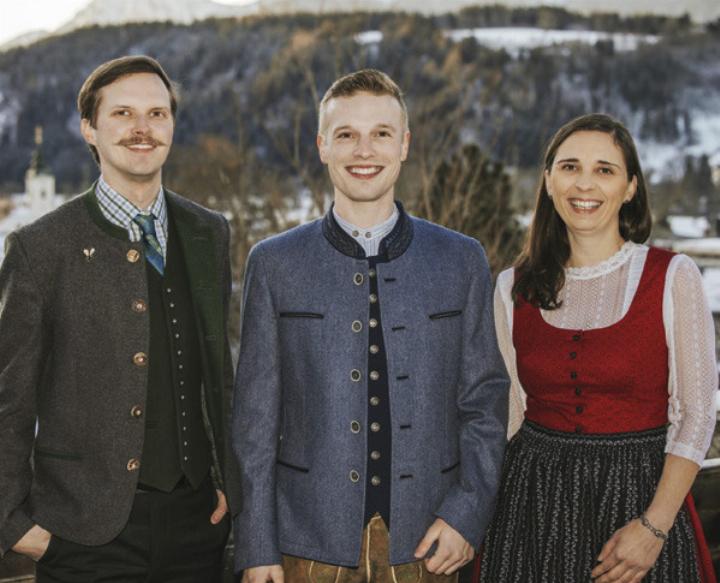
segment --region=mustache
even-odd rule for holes
[[[160,146],[165,146],[166,144],[160,140],[156,139],[151,136],[146,136],[142,137],[138,136],[124,139],[119,141],[117,145],[126,146],[130,146],[143,144],[146,145],[150,145],[155,147]]]

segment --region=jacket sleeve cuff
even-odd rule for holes
[[[440,518],[461,534],[466,541],[474,548],[478,550],[482,542],[491,516],[480,516],[476,513],[474,500],[477,494],[464,492],[456,485],[447,494],[440,507],[435,513],[436,517]]]
[[[282,565],[282,556],[279,549],[276,544],[270,542],[270,538],[263,537],[260,541],[251,534],[247,532],[247,523],[241,520],[242,516],[240,515],[234,518],[234,569],[236,573],[253,567],[275,565]]]
[[[0,559],[34,526],[34,522],[30,518],[22,509],[16,508],[9,515],[0,533]]]

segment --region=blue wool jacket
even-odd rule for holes
[[[399,222],[380,247],[387,260],[371,275],[363,251],[336,223],[330,212],[323,218],[261,242],[251,250],[246,269],[240,354],[235,385],[232,443],[241,468],[244,505],[235,522],[236,569],[280,563],[282,553],[333,564],[357,566],[364,524],[365,474],[367,455],[366,431],[351,432],[351,421],[358,420],[365,429],[367,416],[367,384],[352,381],[351,370],[358,369],[367,378],[369,276],[376,276],[382,305],[382,327],[387,355],[392,443],[390,560],[393,565],[414,561],[414,550],[436,517],[444,519],[477,549],[493,512],[506,438],[509,381],[495,338],[491,276],[482,247],[473,239],[406,214],[401,208]],[[358,320],[364,324],[360,333],[351,324]]]

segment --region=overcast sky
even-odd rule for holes
[[[90,0],[0,0],[0,44],[27,32],[38,30],[52,30],[58,27],[74,16],[80,9],[89,4]],[[247,4],[249,0],[215,0],[227,4]]]
[[[11,39],[32,31],[44,30],[49,31],[54,30],[72,18],[81,9],[92,0],[0,0],[0,45]],[[568,6],[572,6],[574,0],[545,0],[541,3]],[[716,3],[720,0],[675,0],[679,5],[692,4],[699,2]],[[226,4],[245,4],[254,0],[214,0]],[[391,4],[401,5],[403,0],[386,0]],[[539,4],[542,0],[527,0],[527,4]],[[666,3],[671,0],[662,0]]]

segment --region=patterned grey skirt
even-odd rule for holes
[[[527,421],[508,444],[497,508],[485,542],[478,580],[482,583],[585,583],[591,581],[590,573],[603,546],[614,532],[642,513],[650,503],[661,475],[665,455],[666,429],[662,428],[633,433],[601,435],[579,435],[549,430]],[[700,580],[693,527],[688,513],[683,505],[656,564],[644,579],[644,583],[696,583]]]

